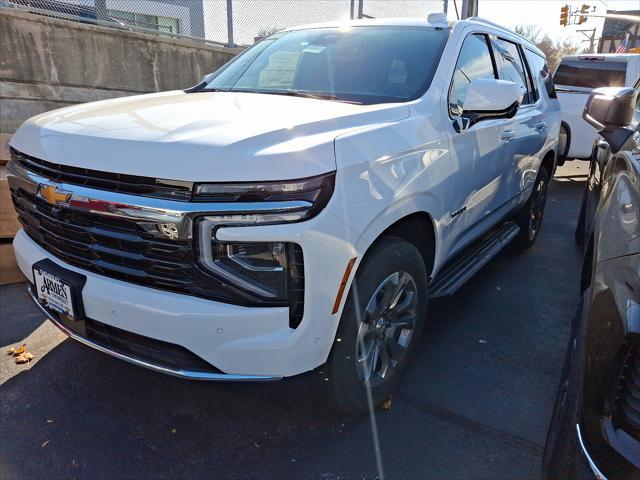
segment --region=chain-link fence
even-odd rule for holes
[[[301,24],[352,18],[424,17],[433,12],[442,11],[443,0],[0,0],[0,6],[26,9],[34,13],[64,18],[72,20],[181,38],[186,38],[229,46],[240,46],[251,45],[258,39],[277,30]]]

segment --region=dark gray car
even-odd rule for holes
[[[608,88],[594,90],[582,116],[601,133],[603,140],[598,157],[593,159],[576,238],[585,248],[581,301],[572,328],[572,333],[548,435],[544,458],[543,475],[547,479],[594,478],[621,479],[640,478],[640,116],[639,89],[637,84],[635,88]]]

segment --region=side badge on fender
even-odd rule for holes
[[[464,206],[451,214],[451,218],[453,219],[455,218],[464,212],[465,212],[467,207],[465,206]]]

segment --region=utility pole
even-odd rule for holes
[[[578,32],[585,36],[587,38],[582,42],[587,41],[589,42],[589,53],[597,53],[593,50],[595,50],[595,40],[596,30],[594,27],[593,29],[589,29],[577,30],[577,32]]]
[[[462,5],[461,19],[465,19],[471,17],[478,16],[478,0],[463,0]]]
[[[355,12],[355,0],[350,0],[350,18],[352,21],[355,17],[354,18]]]
[[[226,0],[227,12],[227,24],[228,40],[227,47],[232,48],[236,46],[234,42],[233,35],[233,17],[232,4],[232,0]]]
[[[443,11],[446,15],[448,12],[448,0],[443,0]]]
[[[95,0],[94,5],[95,3],[96,14],[98,19],[101,20],[105,21],[109,20],[108,12],[107,9],[106,0]]]
[[[363,4],[364,0],[358,0],[358,19],[362,19],[363,17]]]

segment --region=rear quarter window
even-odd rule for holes
[[[529,62],[534,83],[536,84],[538,89],[543,89],[546,91],[548,98],[557,98],[553,78],[546,62],[545,58],[531,51],[526,51],[527,58]]]
[[[536,98],[529,81],[527,71],[520,52],[520,49],[517,44],[503,39],[499,38],[494,41],[494,51],[498,65],[499,78],[513,82],[521,86],[525,93],[522,102],[524,104],[530,104],[535,102]]]
[[[567,61],[562,61],[555,73],[553,80],[556,85],[572,86],[586,88],[613,87],[620,87],[625,85],[626,71],[627,64],[624,62],[617,62],[593,60],[594,61],[576,60],[569,60]]]

